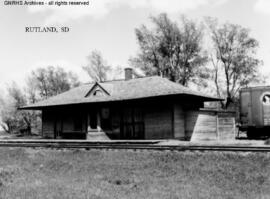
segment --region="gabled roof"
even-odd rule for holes
[[[102,93],[106,95],[110,95],[110,93],[105,89],[97,82],[92,86],[92,87],[89,92],[84,96],[86,97],[93,96],[93,93],[98,90],[102,92]]]
[[[104,102],[121,101],[139,99],[155,97],[162,96],[181,95],[185,95],[199,97],[204,101],[218,101],[223,99],[214,97],[198,92],[192,90],[177,83],[168,80],[168,79],[157,76],[151,76],[153,77],[148,77],[125,80],[110,81],[97,84],[104,89],[109,95],[97,96],[90,96],[86,97],[89,92],[95,87],[96,83],[92,84],[85,84],[58,95],[36,103],[28,106],[23,107],[20,109],[40,109],[51,106],[55,106],[77,104],[93,103]]]

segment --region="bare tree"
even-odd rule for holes
[[[0,99],[0,106],[1,122],[1,126],[4,130],[5,132],[10,133],[12,132],[13,127],[15,123],[14,112],[15,114],[15,103],[12,98],[9,97],[11,96],[4,96],[2,95]]]
[[[15,133],[20,131],[20,129],[25,128],[31,131],[31,128],[29,118],[27,113],[18,111],[18,108],[27,104],[26,96],[25,96],[22,91],[14,81],[10,86],[7,87],[7,95],[5,96],[1,96],[1,105],[2,105],[0,110],[1,116],[1,125],[4,130],[8,133]]]
[[[255,56],[256,54],[256,50],[259,45],[257,40],[249,36],[249,30],[238,25],[227,23],[219,25],[217,19],[210,18],[206,18],[206,22],[209,28],[211,35],[211,39],[213,43],[213,51],[210,59],[213,66],[213,77],[215,84],[217,95],[222,98],[226,98],[226,102],[221,102],[222,108],[226,109],[234,100],[236,95],[241,87],[246,86],[250,83],[254,81],[258,75],[258,66],[260,62]]]
[[[52,96],[59,94],[79,85],[78,77],[74,73],[65,71],[63,68],[59,67],[47,66],[49,67],[39,68],[37,69],[31,73],[27,80],[27,89],[30,99],[30,101],[34,103],[36,101],[41,99],[45,99]]]
[[[136,35],[140,48],[139,54],[135,57],[130,59],[131,65],[138,67],[144,71],[146,75],[158,75],[167,77],[171,80],[186,86],[190,81],[194,81],[198,78],[203,77],[207,77],[207,73],[202,70],[203,65],[207,62],[207,54],[202,50],[203,24],[199,25],[183,16],[182,15],[180,27],[177,23],[170,20],[167,15],[163,13],[156,17],[150,17],[154,25],[154,29],[150,30],[145,26],[143,25],[139,28],[135,29]]]
[[[47,67],[39,68],[33,71],[27,78],[25,91],[26,95],[27,103],[35,103],[38,101],[49,98],[50,97],[59,94],[79,85],[80,83],[78,79],[77,75],[70,71],[66,71],[61,67],[57,67],[49,66]],[[28,127],[32,129],[37,132],[40,131],[41,122],[41,113],[38,111],[21,111],[25,116],[24,120]]]
[[[106,63],[106,62],[99,51],[95,50],[96,51],[92,51],[90,55],[87,58],[89,63],[88,64],[88,65],[82,67],[93,81],[101,82],[106,81],[108,77],[107,78],[108,73],[112,70],[112,67]]]
[[[40,131],[41,123],[41,113],[38,111],[26,111],[18,110],[19,107],[22,107],[30,103],[34,103],[38,101],[58,94],[68,90],[71,88],[80,85],[76,75],[71,72],[66,72],[62,67],[51,67],[39,68],[34,71],[32,71],[31,75],[27,78],[26,87],[23,91],[17,84],[13,82],[10,86],[7,87],[7,96],[1,96],[0,101],[1,125],[4,130],[9,133],[16,133],[24,131],[30,134],[34,131],[36,133]]]

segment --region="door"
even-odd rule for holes
[[[55,138],[60,138],[62,133],[62,120],[60,116],[56,116],[55,121],[55,126],[54,124],[55,127],[55,131],[54,129],[55,134]]]
[[[123,111],[122,130],[122,138],[125,139],[144,139],[144,120],[143,113],[142,109],[134,108],[127,108]]]

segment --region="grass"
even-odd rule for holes
[[[153,152],[146,151],[142,152],[134,151],[63,150],[47,149],[4,148],[0,148],[0,199],[13,198],[34,199],[38,198],[71,199],[76,198],[80,199],[121,198],[148,198],[159,199],[168,198],[172,199],[177,198],[214,198],[212,199],[225,198],[229,199],[236,198],[248,198],[252,199],[259,198],[270,198],[270,154],[264,153],[192,152]]]

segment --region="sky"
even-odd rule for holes
[[[139,27],[143,24],[150,25],[149,16],[156,16],[162,12],[168,13],[169,17],[175,21],[179,21],[181,15],[184,14],[189,18],[196,20],[201,20],[206,16],[216,17],[221,23],[226,22],[235,23],[250,29],[250,34],[259,41],[260,46],[257,53],[258,57],[263,61],[260,71],[265,75],[270,74],[270,0],[90,0],[89,6],[12,6],[4,5],[5,0],[0,0],[0,91],[13,80],[23,87],[26,78],[33,70],[39,67],[44,67],[49,65],[60,66],[77,73],[83,82],[90,81],[86,74],[82,69],[82,66],[86,65],[87,61],[86,57],[94,50],[99,50],[110,65],[117,66],[127,67],[129,58],[136,55],[139,50],[135,35],[134,29]],[[55,26],[59,27],[66,26],[71,29],[68,33],[26,33],[24,28],[29,26]]]

